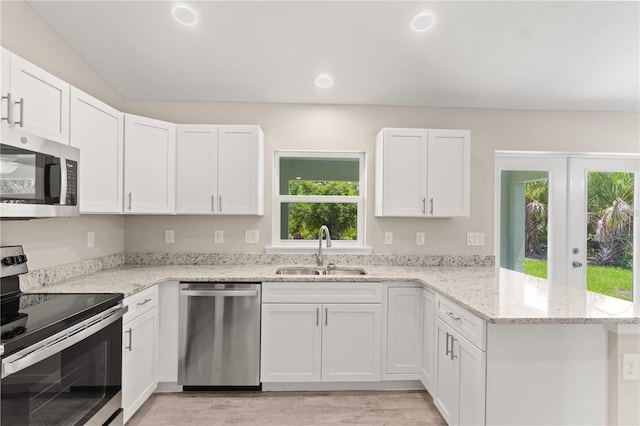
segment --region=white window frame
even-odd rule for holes
[[[357,227],[357,240],[344,241],[340,240],[332,240],[332,248],[326,248],[323,242],[323,249],[330,253],[370,253],[372,249],[365,247],[365,213],[367,186],[366,181],[366,153],[358,151],[315,151],[293,150],[276,150],[274,154],[274,166],[272,216],[272,246],[266,248],[267,253],[274,253],[291,251],[300,252],[314,252],[318,250],[318,240],[280,240],[281,208],[281,203],[307,203],[311,202],[338,203],[350,202],[357,203],[358,222]],[[346,158],[359,160],[359,196],[306,196],[284,195],[279,194],[280,182],[280,161],[282,157],[289,158],[322,158],[333,159]]]

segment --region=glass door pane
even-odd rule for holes
[[[500,267],[543,278],[548,278],[548,229],[549,171],[528,171],[502,170],[501,175],[501,221],[500,246],[501,250],[500,261]]]
[[[637,204],[638,190],[637,175],[640,161],[633,159],[605,158],[601,159],[588,159],[572,158],[569,163],[570,169],[570,215],[567,222],[571,254],[568,274],[571,280],[591,291],[626,300],[634,300],[634,282],[637,282],[637,255],[638,233],[634,224],[634,208]]]

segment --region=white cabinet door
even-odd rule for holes
[[[260,215],[264,214],[264,140],[262,130],[257,126],[227,126],[219,126],[218,143],[218,213],[223,214]]]
[[[429,392],[433,392],[434,388],[434,372],[436,348],[435,335],[435,295],[428,290],[422,290],[422,348],[421,371],[421,379],[422,383]]]
[[[153,308],[124,325],[123,338],[122,392],[122,401],[124,412],[125,423],[138,409],[142,405],[157,386],[157,308]]]
[[[456,377],[455,382],[458,401],[457,419],[456,424],[465,425],[485,425],[485,375],[486,353],[477,348],[463,337],[457,335],[453,342],[453,355],[456,366]]]
[[[123,161],[124,139],[124,114],[106,104],[75,88],[71,88],[71,116],[70,145],[80,149],[80,174],[79,187],[80,213],[123,213]]]
[[[380,381],[381,327],[381,304],[330,304],[323,306],[322,365],[322,381],[329,382],[366,381]]]
[[[382,129],[376,137],[376,153],[375,216],[416,217],[446,217],[469,216],[470,182],[470,132],[465,130],[405,129]]]
[[[387,350],[386,373],[393,373],[418,374],[421,366],[422,340],[422,288],[400,287],[388,287],[387,310]]]
[[[175,142],[176,129],[175,124],[133,115],[125,114],[125,172],[124,177],[125,213],[160,214],[175,213]]]
[[[216,212],[218,200],[217,193],[218,135],[218,126],[212,125],[177,125],[176,180],[176,212],[180,214],[211,214]]]
[[[3,102],[9,104],[6,113],[3,109],[3,116],[10,119],[2,121],[3,126],[18,129],[28,133],[65,144],[69,144],[69,112],[70,90],[69,84],[20,57],[3,49],[2,61],[3,65],[3,86],[2,90]]]
[[[376,189],[375,216],[384,216],[421,217],[425,216],[427,175],[426,171],[427,149],[427,131],[420,129],[385,129],[378,134],[376,142]]]
[[[427,166],[427,183],[428,216],[435,217],[450,217],[469,216],[470,212],[470,132],[462,130],[429,130],[427,154],[428,161]]]
[[[435,359],[436,363],[435,390],[433,401],[445,420],[450,425],[455,425],[455,411],[457,407],[457,401],[455,381],[456,378],[455,365],[451,355],[451,343],[453,331],[448,325],[436,317],[436,336],[437,350]]]
[[[319,382],[321,378],[321,313],[322,305],[316,304],[262,304],[261,342],[261,382]]]

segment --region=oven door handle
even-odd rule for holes
[[[127,311],[129,307],[123,307],[122,303],[94,316],[86,320],[52,336],[37,344],[27,348],[2,360],[2,379],[8,376],[31,366],[51,356],[64,350],[81,341],[119,320]]]

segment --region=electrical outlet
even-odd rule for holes
[[[258,244],[259,242],[259,231],[257,230],[246,230],[245,233],[245,243],[250,244]]]
[[[393,242],[393,233],[391,232],[385,232],[384,237],[384,244],[389,245],[391,245]]]
[[[173,244],[174,242],[174,230],[165,230],[165,243],[169,244]]]
[[[485,234],[483,233],[476,233],[470,232],[468,233],[467,234],[467,245],[470,246],[484,246],[485,244]]]
[[[223,230],[215,230],[214,233],[214,243],[217,244],[222,244],[224,240],[223,234]]]
[[[91,231],[87,232],[87,246],[88,248],[92,248],[95,247],[95,232]]]
[[[622,367],[623,370],[622,375],[622,379],[626,381],[640,381],[640,354],[623,354]]]
[[[425,243],[425,233],[423,232],[416,232],[416,245],[424,245]]]

